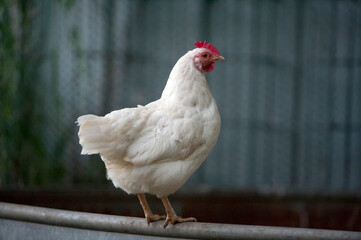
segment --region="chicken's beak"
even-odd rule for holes
[[[213,59],[214,63],[216,61],[225,61],[225,58],[223,56],[219,55],[214,58]]]

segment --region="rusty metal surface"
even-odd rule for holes
[[[143,218],[126,217],[70,211],[22,205],[0,202],[0,218],[28,222],[81,229],[120,233],[133,234],[145,236],[153,236],[179,238],[216,239],[306,239],[336,239],[340,240],[345,239],[361,239],[361,232],[355,232],[311,229],[276,227],[254,226],[225,224],[205,223],[187,223],[169,226],[164,230],[162,221],[155,222],[148,226]]]
[[[361,197],[350,196],[293,194],[289,193],[281,195],[222,191],[221,189],[205,191],[197,189],[182,189],[170,197],[174,210],[183,216],[194,216],[201,222],[270,226],[289,227],[353,231],[361,232]],[[136,196],[123,193],[110,185],[108,190],[97,187],[69,189],[43,189],[33,190],[29,189],[17,190],[0,190],[0,201],[20,204],[75,211],[97,213],[121,216],[143,217],[143,212]],[[153,211],[157,213],[164,213],[164,207],[158,198],[147,194],[147,199]]]

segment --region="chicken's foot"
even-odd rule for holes
[[[183,218],[179,216],[177,216],[170,203],[167,197],[165,196],[166,197],[162,197],[161,199],[166,210],[167,215],[166,220],[163,226],[165,228],[168,226],[169,222],[173,224],[187,222],[194,222],[198,221],[194,218],[192,217],[187,218]]]
[[[144,212],[147,223],[149,226],[150,222],[151,222],[159,220],[163,220],[166,219],[166,216],[162,215],[154,214],[153,213],[150,208],[147,201],[145,195],[142,193],[140,193],[136,195],[138,196],[138,197]]]

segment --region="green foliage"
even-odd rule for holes
[[[32,37],[34,33],[33,26],[33,17],[30,13],[34,12],[34,1],[17,1],[5,0],[0,2],[0,106],[0,184],[3,185],[15,184],[16,186],[31,185],[40,185],[50,183],[60,178],[64,171],[58,161],[63,151],[61,140],[58,145],[54,154],[48,152],[45,143],[46,143],[44,131],[47,123],[44,116],[44,102],[48,99],[45,99],[43,90],[41,87],[40,68],[44,59],[41,49],[38,49]],[[58,97],[55,93],[54,98]]]

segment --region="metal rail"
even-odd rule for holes
[[[361,232],[355,232],[313,229],[278,227],[254,226],[226,224],[204,223],[187,223],[171,225],[164,229],[162,221],[153,222],[148,227],[144,219],[140,218],[117,216],[89,213],[61,210],[23,205],[0,202],[0,218],[36,223],[81,229],[96,230],[106,232],[112,232],[163,237],[198,239],[295,239],[302,240],[314,239],[361,240]]]

